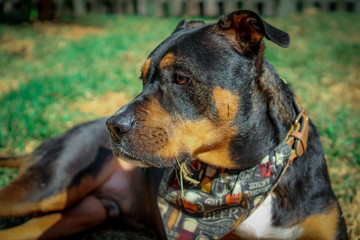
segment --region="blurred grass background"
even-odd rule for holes
[[[150,51],[172,32],[180,19],[174,18],[150,18],[114,16],[110,15],[102,16],[90,15],[86,17],[55,23],[45,22],[14,26],[0,25],[0,154],[18,155],[30,151],[43,141],[79,123],[91,120],[101,116],[109,116],[125,103],[141,91],[142,84],[138,79],[141,67]],[[352,240],[360,238],[360,193],[358,185],[360,178],[360,140],[359,135],[360,109],[360,15],[341,13],[324,14],[310,9],[303,14],[293,15],[283,18],[267,18],[268,22],[288,32],[292,38],[291,48],[282,49],[267,41],[266,56],[275,66],[279,74],[289,82],[312,119],[318,126],[328,164],[334,190],[342,206]],[[0,168],[0,186],[5,185],[16,176],[16,171],[8,168]]]

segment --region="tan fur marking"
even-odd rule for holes
[[[15,227],[3,230],[0,231],[0,239],[5,240],[15,240],[24,239],[38,239],[44,233],[53,226],[61,220],[61,214],[59,213],[55,213],[53,214],[47,215],[40,217],[34,218],[30,220],[25,223]]]
[[[57,210],[62,210],[65,208],[67,201],[67,192],[62,192],[58,194],[49,198],[45,199],[44,200],[40,202],[40,208],[42,212],[47,212]]]
[[[222,120],[221,124],[227,123],[226,124],[226,125],[230,125],[233,121],[235,118],[239,108],[239,97],[236,95],[227,90],[225,90],[220,87],[216,87],[213,92],[213,98],[215,101],[216,106],[218,111],[218,115],[221,120]]]
[[[162,70],[166,68],[171,66],[174,62],[174,54],[170,52],[166,54],[163,58],[160,63],[160,69]]]
[[[28,169],[41,159],[41,157],[40,156],[36,156],[32,155],[28,157],[27,157],[20,166],[19,168],[18,175],[19,176],[26,172]]]
[[[238,97],[229,91],[222,89],[219,87],[214,90],[213,95],[218,112],[216,119],[212,120],[206,118],[196,121],[185,120],[178,116],[170,116],[166,110],[162,108],[157,100],[153,100],[143,111],[147,113],[144,118],[144,127],[162,128],[166,127],[166,131],[168,139],[167,143],[161,148],[154,153],[162,158],[174,159],[182,154],[187,153],[204,162],[218,167],[235,168],[236,166],[231,158],[231,154],[229,150],[229,146],[231,141],[237,132],[237,128],[232,124],[238,110],[239,105]]]
[[[146,76],[150,67],[151,59],[152,58],[148,58],[145,62],[142,68],[142,77],[145,79]]]
[[[325,240],[335,239],[336,230],[338,225],[338,220],[339,212],[337,207],[336,206],[332,208],[330,213],[320,214],[314,215],[310,217],[305,220],[300,224],[303,229],[303,233],[300,237],[299,239],[302,240],[314,240],[318,239]]]
[[[25,156],[20,158],[13,158],[9,157],[9,159],[3,160],[1,160],[1,157],[4,157],[2,156],[0,156],[0,165],[2,167],[19,168],[28,157],[29,156]],[[7,156],[6,156],[3,158],[7,158]]]
[[[11,183],[0,190],[0,217],[10,217],[21,216],[32,213],[56,211],[62,210],[70,206],[104,183],[115,170],[118,163],[114,157],[104,168],[99,175],[95,178],[91,176],[82,178],[80,184],[69,189],[63,189],[57,194],[43,199],[30,201],[29,196],[34,193],[41,183],[35,184],[32,180],[34,176],[29,173],[20,176]]]
[[[24,195],[24,190],[18,187],[18,190],[20,190],[19,198],[15,196],[13,199],[8,198],[3,200],[5,200],[0,207],[0,217],[12,217],[21,216],[32,213],[40,212],[59,211],[64,209],[66,205],[67,201],[67,192],[62,192],[56,195],[49,198],[44,199],[39,202],[26,202],[26,201],[22,195]]]
[[[213,97],[218,113],[217,115],[219,119],[211,127],[214,131],[213,137],[215,142],[208,147],[211,151],[206,151],[197,155],[197,158],[207,163],[212,165],[219,166],[220,161],[224,163],[222,167],[231,168],[235,168],[236,166],[231,158],[231,154],[229,150],[231,141],[235,136],[237,132],[237,128],[234,126],[232,126],[233,121],[235,118],[239,108],[239,100],[238,96],[234,94],[227,90],[225,90],[220,87],[216,87],[213,92]]]

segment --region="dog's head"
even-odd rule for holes
[[[263,73],[263,36],[282,47],[288,47],[290,39],[288,35],[268,24],[252,11],[237,11],[222,18],[215,24],[206,24],[202,22],[189,22],[181,21],[173,33],[152,52],[142,67],[143,91],[132,101],[115,113],[107,122],[111,135],[113,150],[116,155],[141,166],[174,167],[177,160],[196,159],[215,166],[229,168],[244,168],[253,164],[254,146],[268,140],[260,131],[253,137],[251,131],[268,126],[258,126],[262,118],[267,118],[267,106],[260,101],[266,101],[257,90],[256,81]]]

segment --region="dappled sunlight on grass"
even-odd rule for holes
[[[107,93],[103,95],[100,97],[96,97],[87,101],[82,100],[72,105],[74,108],[86,113],[91,113],[104,117],[109,117],[112,115],[123,106],[132,100],[132,98],[124,92],[107,92]]]

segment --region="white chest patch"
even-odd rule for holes
[[[237,227],[234,231],[235,234],[242,238],[249,239],[295,239],[299,237],[302,233],[302,229],[297,226],[292,227],[288,228],[284,228],[276,227],[272,226],[272,204],[273,198],[270,194],[263,203],[253,214]]]

